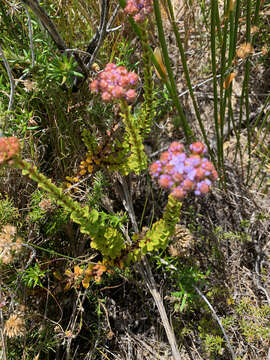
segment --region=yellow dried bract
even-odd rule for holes
[[[23,336],[25,332],[25,323],[23,318],[15,314],[14,314],[10,316],[10,317],[5,323],[4,331],[9,338],[20,337],[18,336]]]
[[[263,56],[267,54],[268,52],[268,48],[266,44],[262,47],[262,51],[261,49],[262,53]]]
[[[90,153],[87,153],[85,160],[81,161],[79,167],[79,169],[75,176],[71,177],[70,176],[66,176],[66,180],[69,181],[64,183],[64,184],[66,188],[72,188],[73,191],[79,191],[79,189],[75,187],[74,186],[75,183],[79,183],[85,175],[90,174],[92,173],[94,169],[93,165],[94,161],[96,165],[97,163]]]
[[[163,61],[161,50],[157,47],[156,47],[154,51],[154,56],[159,65],[162,72],[165,78],[166,76],[167,78],[167,71]],[[158,70],[154,67],[156,73],[159,79],[162,79],[162,77]]]
[[[251,34],[254,34],[258,32],[259,30],[260,29],[256,26],[252,26],[251,29]]]
[[[79,173],[79,175],[85,175],[86,174],[86,170],[84,169],[82,169]]]
[[[230,85],[235,77],[236,76],[234,72],[233,72],[229,74],[228,74],[224,81],[223,86],[224,89],[228,89]]]
[[[92,70],[96,71],[97,72],[101,71],[100,70],[100,66],[96,63],[93,63],[91,66]]]

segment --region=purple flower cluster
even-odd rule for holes
[[[197,195],[204,194],[208,192],[212,183],[219,177],[211,161],[204,157],[206,150],[205,146],[201,142],[196,142],[190,145],[191,154],[188,157],[184,150],[184,146],[180,143],[175,141],[170,145],[169,150],[162,153],[159,160],[151,164],[150,169],[149,167],[150,174],[153,178],[157,178],[160,186],[167,189],[171,189],[171,195],[180,200],[184,198],[188,193],[193,191]]]
[[[153,10],[153,7],[152,0],[128,0],[127,4],[124,10],[127,14],[133,16],[135,22],[141,22],[145,20],[146,16],[150,14]]]
[[[90,88],[92,92],[97,93],[101,92],[103,101],[108,102],[115,99],[125,99],[128,101],[132,101],[136,99],[137,93],[133,88],[136,86],[139,79],[138,75],[132,72],[128,72],[126,68],[122,66],[117,66],[113,63],[109,63],[101,73],[99,73],[97,79],[90,84]]]

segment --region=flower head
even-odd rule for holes
[[[214,166],[211,161],[204,157],[206,150],[205,146],[201,142],[196,142],[190,145],[191,154],[189,155],[184,152],[184,146],[178,142],[175,141],[169,146],[168,150],[164,152],[160,155],[160,159],[150,165],[149,171],[151,176],[157,179],[160,186],[166,189],[170,189],[172,196],[180,200],[184,198],[188,193],[192,192],[196,195],[204,194],[208,192],[212,184],[218,177],[217,171],[214,168]]]
[[[200,142],[195,142],[190,145],[190,149],[193,154],[200,154],[200,155],[204,153],[206,153],[206,149],[204,145]]]
[[[25,332],[25,323],[23,317],[16,315],[18,314],[14,314],[9,317],[9,318],[5,323],[5,325],[4,330],[8,337],[11,338],[17,337],[19,336],[23,336]]]
[[[150,14],[153,10],[153,5],[152,0],[128,0],[127,4],[124,10],[127,14],[133,16],[135,22],[140,23],[138,22],[143,22],[146,18],[146,16]]]
[[[20,147],[18,139],[15,137],[1,137],[0,140],[0,165],[5,163],[9,161],[14,157],[19,155],[20,149]]]
[[[108,63],[102,72],[98,75],[97,79],[90,84],[90,88],[93,93],[101,93],[102,99],[103,101],[108,102],[112,100],[120,99],[124,99],[128,101],[134,101],[137,95],[137,94],[134,88],[137,84],[139,79],[138,75],[132,72],[128,72],[126,68],[122,66],[118,66],[112,63]]]
[[[0,234],[0,262],[7,264],[13,261],[14,255],[20,251],[22,246],[22,240],[21,238],[16,236],[17,231],[16,227],[8,224],[4,226],[1,233]]]

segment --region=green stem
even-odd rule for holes
[[[43,174],[39,173],[37,169],[27,162],[21,159],[16,158],[14,162],[14,167],[17,167],[30,176],[30,178],[37,182],[40,187],[41,187],[54,197],[53,198],[57,201],[57,203],[71,212],[79,213],[82,218],[85,217],[84,213],[82,209],[79,204],[75,202],[72,198],[67,195],[63,193],[63,189],[56,186],[45,176]]]
[[[217,80],[216,55],[216,0],[211,0],[211,59],[212,63],[213,83],[214,107],[214,119],[215,123],[216,139],[217,144],[218,164],[218,169],[221,169],[221,150],[220,137],[219,128],[218,107],[218,101]]]
[[[197,104],[192,86],[188,68],[186,58],[183,47],[182,42],[178,29],[175,19],[173,8],[171,1],[172,0],[167,0],[168,7],[170,12],[171,22],[179,51],[180,53],[182,63],[185,77],[189,91],[193,104],[196,115],[203,137],[205,143],[208,149],[209,154],[213,163],[216,167],[216,161],[208,140],[208,136],[207,135],[201,118],[200,111]]]
[[[224,184],[226,184],[226,177],[224,165],[224,151],[223,147],[224,139],[224,128],[226,109],[227,97],[230,89],[224,89],[223,85],[225,80],[226,74],[226,60],[227,40],[228,32],[229,12],[230,14],[229,8],[231,0],[228,0],[225,11],[225,20],[222,35],[221,59],[220,64],[221,62],[220,71],[220,111],[219,115],[220,117],[219,121],[220,135],[220,163],[224,181]]]
[[[153,0],[155,14],[158,31],[158,35],[166,68],[168,75],[173,96],[174,103],[178,111],[181,123],[187,142],[190,142],[191,138],[195,138],[185,116],[183,109],[180,103],[178,95],[178,91],[176,85],[168,53],[168,50],[165,38],[162,21],[160,9],[158,0]]]
[[[151,60],[158,72],[166,86],[171,97],[172,98],[178,112],[185,136],[188,142],[190,142],[190,139],[194,140],[194,136],[192,130],[189,125],[183,111],[181,104],[179,100],[176,86],[170,65],[167,55],[167,60],[165,59],[164,52],[163,53],[164,58],[166,67],[169,75],[169,81],[164,73],[155,57],[153,52],[149,44],[146,44],[148,50],[151,55]],[[136,34],[139,38],[142,43],[143,39],[142,31],[130,15],[129,20],[131,26]],[[125,8],[126,4],[125,0],[119,0],[119,3],[122,8]],[[154,4],[158,9],[159,15],[160,15],[159,5],[156,0]],[[162,26],[161,16],[159,16],[159,24],[158,27]],[[164,41],[160,42],[166,46],[166,43],[164,37],[164,32],[163,37]],[[167,67],[167,63],[171,69],[169,71]]]
[[[28,243],[25,245],[30,245],[32,247],[48,253],[52,255],[60,256],[61,257],[69,260],[78,261],[82,261],[77,258],[69,257],[71,256],[64,255],[55,251],[51,249],[44,248],[32,243]]]
[[[151,53],[148,47],[149,39],[147,29],[147,21],[143,24],[142,39],[142,49],[143,51],[142,58],[144,66],[143,65],[144,79],[144,105],[143,123],[141,124],[142,128],[141,132],[144,136],[151,131],[152,123],[155,113],[154,89],[154,84],[152,76],[152,66]]]

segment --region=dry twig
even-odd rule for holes
[[[7,60],[5,56],[2,48],[0,44],[0,56],[2,59],[8,75],[10,83],[10,94],[9,99],[8,110],[9,112],[12,108],[14,98],[14,94],[15,84],[13,76]],[[6,120],[5,123],[3,127],[5,130],[7,123],[6,125]]]
[[[214,309],[208,300],[204,295],[197,287],[197,286],[192,285],[195,290],[204,301],[207,305],[211,311],[213,316],[217,322],[220,328],[227,343],[227,345],[231,353],[232,357],[233,360],[236,360],[236,357],[231,345],[228,337],[223,326],[216,313]]]
[[[155,302],[159,312],[169,343],[171,347],[173,356],[175,360],[181,360],[180,354],[178,348],[176,340],[175,335],[169,321],[163,301],[159,292],[153,275],[148,261],[146,256],[143,256],[141,261],[138,265],[138,269],[144,280]],[[131,196],[124,178],[118,175],[118,179],[122,186],[124,198],[122,200],[125,207],[130,217],[134,229],[137,233],[139,231],[138,224],[137,224]]]
[[[27,15],[28,21],[28,31],[30,42],[31,56],[32,62],[31,64],[33,68],[35,65],[35,58],[34,51],[33,36],[33,32],[31,18],[30,14],[26,6],[23,7],[25,7],[25,11]]]
[[[28,6],[35,14],[41,22],[42,24],[48,32],[60,51],[65,51],[66,47],[67,47],[63,39],[57,29],[55,25],[51,19],[47,14],[44,9],[40,6],[37,0],[22,0],[24,4]],[[83,73],[87,73],[86,69],[80,57],[75,52],[74,57],[78,63]]]

